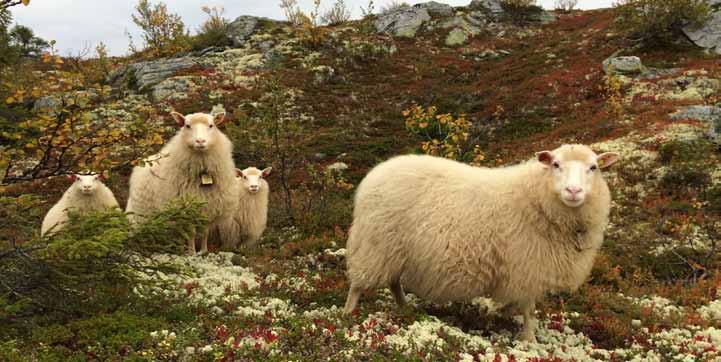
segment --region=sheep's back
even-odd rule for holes
[[[452,161],[424,156],[402,156],[390,160],[374,168],[361,183],[356,194],[353,225],[348,242],[348,255],[349,273],[376,280],[383,284],[401,275],[404,287],[422,297],[438,301],[463,299],[491,292],[505,273],[498,242],[504,232],[503,227],[491,228],[483,221],[489,218],[508,218],[506,205],[509,195],[498,195],[507,191],[499,189],[497,177],[487,177],[491,170],[472,167]]]

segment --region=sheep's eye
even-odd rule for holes
[[[185,128],[189,129],[192,127],[189,125],[185,125]]]
[[[590,168],[591,171],[596,171],[597,169],[597,165],[592,165]]]
[[[559,167],[560,169],[560,166],[558,162],[554,162],[553,165],[553,167],[558,169]]]
[[[209,124],[209,128],[213,128],[215,126],[211,124],[210,126]]]

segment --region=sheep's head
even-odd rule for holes
[[[102,175],[98,174],[85,175],[79,174],[73,174],[68,176],[70,180],[74,182],[72,186],[80,193],[84,195],[92,195],[97,190],[103,179]]]
[[[619,159],[618,153],[609,152],[598,155],[585,145],[564,145],[552,151],[543,151],[536,154],[538,161],[543,164],[546,171],[552,175],[552,185],[554,191],[565,205],[574,208],[583,205],[587,195],[593,190],[595,183],[602,182],[601,170],[609,167]]]
[[[225,119],[225,112],[213,114],[197,113],[185,115],[175,112],[171,112],[172,117],[175,119],[179,127],[181,127],[180,131],[183,140],[187,146],[198,152],[204,152],[213,147],[217,138],[219,132],[217,126],[221,125]]]
[[[269,176],[272,168],[270,167],[260,170],[254,167],[250,167],[243,170],[236,169],[237,179],[240,181],[241,187],[247,188],[247,191],[252,194],[260,192],[264,185],[263,179]]]

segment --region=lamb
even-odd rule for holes
[[[68,177],[74,182],[65,192],[57,203],[48,211],[42,223],[41,230],[41,236],[50,235],[62,229],[63,225],[68,219],[68,210],[76,211],[82,214],[94,211],[110,208],[119,208],[119,205],[113,193],[107,186],[102,183],[102,176],[98,174],[73,174]]]
[[[355,197],[354,218],[347,243],[347,271],[350,287],[344,311],[347,315],[354,310],[363,291],[388,286],[397,304],[405,305],[404,288],[420,297],[434,302],[467,301],[480,296],[490,297],[498,303],[515,305],[523,311],[524,323],[519,338],[535,342],[535,302],[549,292],[576,291],[590,273],[595,256],[602,243],[610,209],[610,191],[600,171],[615,163],[620,155],[611,152],[597,155],[585,145],[565,145],[552,151],[537,152],[535,160],[504,168],[480,168],[441,158],[415,155],[400,156],[379,164],[360,183]]]
[[[162,149],[158,154],[149,158],[150,163],[134,168],[130,178],[129,198],[126,210],[132,223],[140,222],[143,217],[160,208],[169,201],[183,195],[193,195],[206,202],[205,210],[211,227],[220,223],[231,216],[237,205],[238,194],[235,177],[235,168],[232,156],[232,143],[217,127],[225,121],[225,113],[210,114],[198,113],[183,115],[176,112],[170,113],[180,128],[176,134]],[[201,239],[201,252],[207,252],[208,227]],[[195,237],[188,239],[188,250],[191,255],[196,254]]]
[[[256,246],[266,227],[267,221],[268,199],[270,190],[266,178],[270,175],[272,168],[270,167],[260,170],[254,167],[250,167],[243,170],[236,169],[237,177],[237,186],[239,190],[239,198],[238,207],[232,219],[218,226],[219,233],[226,242],[224,247],[236,248],[239,242],[247,247],[251,248]]]

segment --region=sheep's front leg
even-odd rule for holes
[[[400,280],[396,280],[392,282],[391,281],[390,287],[393,297],[397,305],[401,308],[405,306],[406,304],[405,294],[402,286],[400,282]]]
[[[361,288],[351,285],[344,308],[344,314],[347,315],[351,314],[358,304],[359,299],[363,290]]]
[[[250,234],[246,236],[246,237],[242,244],[246,247],[246,248],[251,250],[256,248],[258,246],[260,239],[260,235]]]
[[[523,329],[519,335],[519,339],[526,341],[535,343],[537,341],[535,335],[535,330],[537,326],[537,320],[535,317],[535,300],[530,300],[519,303],[519,307],[520,307],[523,313],[524,321]]]
[[[203,239],[201,241],[201,253],[208,253],[208,248],[209,228],[206,228],[206,229],[203,235]]]
[[[196,231],[193,231],[193,232],[188,240],[188,245],[187,243],[188,249],[188,254],[191,256],[195,256],[196,254],[195,242],[196,236]]]

